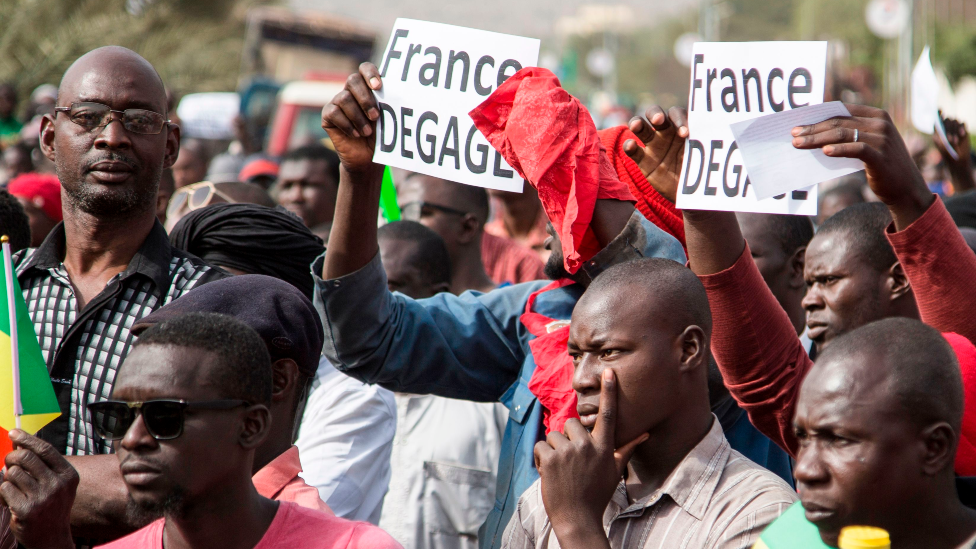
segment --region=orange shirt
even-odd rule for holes
[[[281,454],[251,477],[255,487],[260,496],[279,501],[293,502],[303,507],[324,512],[330,515],[335,515],[327,504],[321,499],[317,489],[307,484],[299,475],[302,470],[298,448],[294,445],[288,450]]]

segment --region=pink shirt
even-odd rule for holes
[[[305,508],[290,502],[280,502],[278,510],[270,526],[254,549],[403,549],[400,545],[382,530],[368,523],[350,521]],[[163,532],[165,519],[160,519],[125,537],[100,547],[104,549],[163,549]]]
[[[280,455],[256,473],[252,478],[255,488],[261,496],[278,501],[293,502],[303,507],[324,512],[331,515],[335,514],[321,498],[317,489],[307,484],[299,475],[302,470],[298,447],[293,445],[290,449]]]
[[[486,271],[492,280],[498,284],[507,283],[514,284],[545,279],[544,265],[537,254],[508,238],[496,236],[485,232],[482,237],[482,261]]]

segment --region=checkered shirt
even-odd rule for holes
[[[19,281],[61,406],[62,416],[40,431],[40,436],[68,455],[84,455],[112,453],[111,444],[95,436],[87,413],[86,404],[110,397],[116,374],[133,341],[130,329],[133,323],[198,285],[225,276],[220,270],[214,269],[198,258],[171,247],[164,229],[157,223],[125,270],[111,279],[103,291],[79,311],[72,284],[62,261],[65,238],[63,224],[56,227],[39,248],[22,251],[14,257]]]

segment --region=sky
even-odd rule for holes
[[[343,0],[289,0],[289,4],[295,9],[327,12],[363,22],[379,33],[381,45],[385,43],[396,17],[403,17],[471,27],[492,31],[541,38],[552,34],[557,20],[562,16],[575,15],[580,6],[598,4],[592,0]],[[699,0],[619,0],[614,4],[629,6],[638,22],[651,22],[660,17],[674,14],[697,4]]]

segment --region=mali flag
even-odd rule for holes
[[[17,346],[19,361],[20,392],[23,411],[21,418],[21,429],[33,434],[60,415],[60,410],[43,356],[16,276],[11,276],[11,282],[6,279],[11,273],[7,261],[0,261],[4,279],[0,289],[0,461],[12,448],[6,432],[15,428],[14,397],[10,316],[10,306],[16,309]],[[13,283],[14,304],[9,303],[7,285]]]
[[[817,527],[806,519],[804,509],[798,500],[785,512],[765,529],[752,549],[831,549],[821,539]]]

